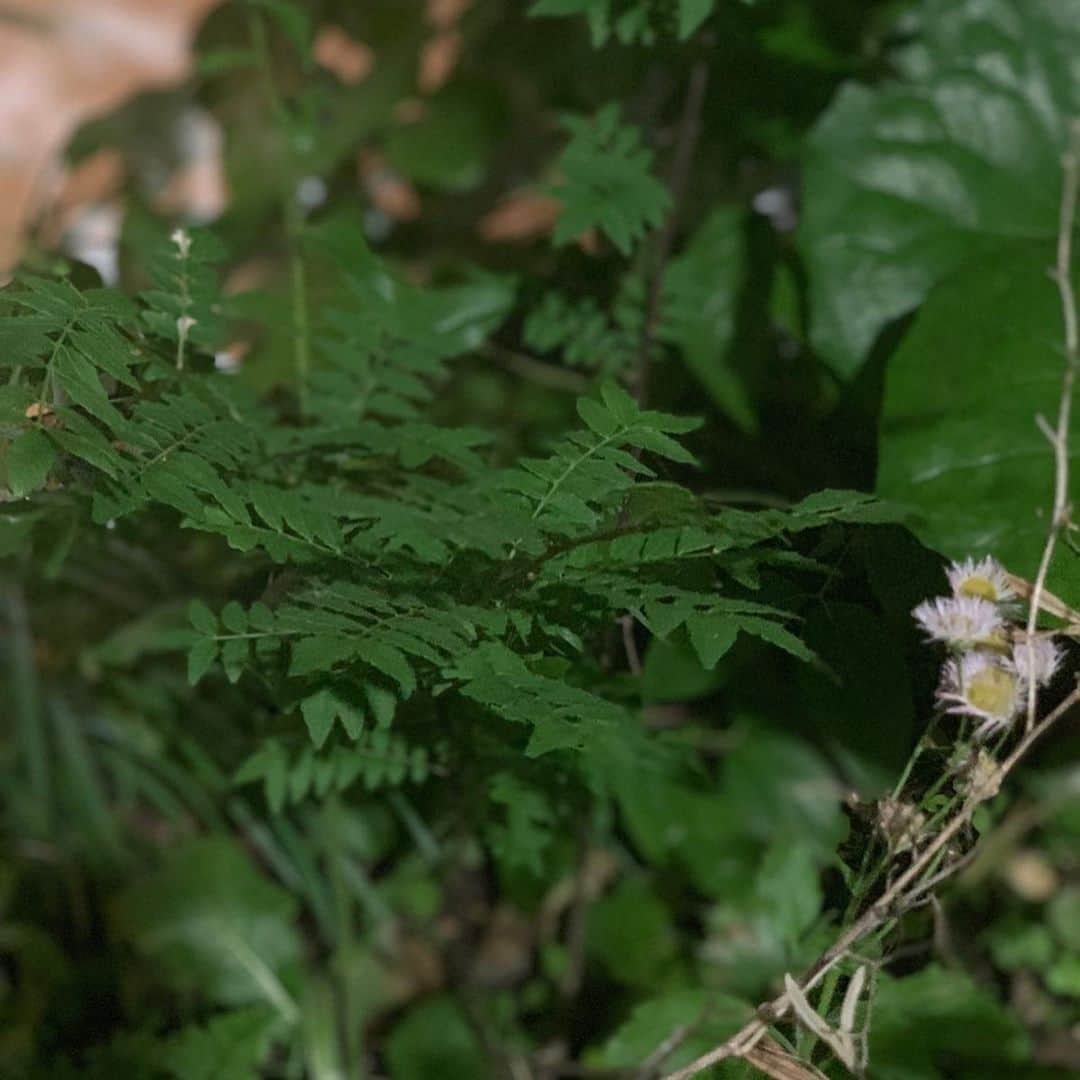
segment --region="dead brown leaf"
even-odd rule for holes
[[[472,984],[494,989],[513,986],[529,974],[533,961],[534,926],[520,911],[508,905],[499,905],[492,911],[485,927],[484,934],[470,962],[468,977]]]
[[[741,1056],[749,1063],[775,1080],[825,1080],[823,1073],[788,1052],[774,1040],[767,1036]]]
[[[426,17],[429,23],[440,29],[452,28],[459,21],[461,17],[472,5],[475,0],[427,0],[426,9]]]
[[[137,91],[174,84],[185,77],[191,68],[191,40],[198,23],[219,0],[5,0],[5,10],[15,17],[0,23],[0,268],[10,267],[18,257],[29,222],[56,197],[62,186],[61,153],[75,130],[89,119],[109,112]]]
[[[528,239],[550,233],[554,226],[561,208],[561,203],[552,196],[532,191],[522,191],[509,195],[477,222],[477,230],[481,238],[487,242],[494,243]]]
[[[361,154],[359,162],[360,179],[365,192],[374,206],[395,221],[411,221],[418,217],[422,210],[422,203],[419,195],[413,185],[389,166],[381,154],[372,149]]]
[[[460,57],[463,40],[461,34],[454,30],[448,30],[439,33],[426,41],[420,50],[417,84],[422,93],[433,93],[440,89],[448,80],[456,67]]]
[[[320,28],[313,43],[312,54],[317,63],[333,73],[345,84],[354,85],[360,82],[370,74],[375,64],[375,53],[368,45],[351,37],[342,27],[327,24]]]

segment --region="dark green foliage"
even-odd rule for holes
[[[200,31],[197,77],[79,137],[143,143],[156,116],[197,103],[225,124],[232,206],[211,231],[155,221],[132,182],[117,284],[103,288],[84,264],[31,247],[0,301],[0,695],[13,722],[0,740],[5,845],[0,861],[0,1071],[15,1077],[147,1077],[153,1080],[617,1076],[654,1080],[727,1040],[820,956],[919,856],[894,814],[921,815],[925,845],[966,801],[974,746],[968,721],[931,713],[940,655],[916,641],[910,608],[945,585],[940,558],[991,554],[1030,579],[1045,541],[1053,458],[1033,415],[1054,415],[1062,366],[1060,297],[1044,272],[1055,256],[1062,151],[1079,102],[1073,60],[1080,22],[1075,0],[928,0],[910,5],[726,0],[479,0],[468,6],[226,0]],[[868,1050],[867,1079],[1070,1075],[1080,984],[1076,739],[1046,737],[1045,749],[939,853],[965,866],[952,890],[881,917],[807,992],[813,1009]],[[775,1022],[761,1052],[826,1077],[848,1075],[835,1046],[804,1018]],[[373,70],[354,84],[319,66],[311,45],[331,22],[373,48]],[[490,241],[484,215],[514,188],[539,219],[507,245]],[[1064,530],[1050,586],[1080,608],[1071,529]],[[750,1079],[756,1066],[735,1056],[700,1075]],[[1064,696],[1076,665],[1073,646],[1048,696]],[[423,72],[434,56],[453,68],[445,85]],[[404,211],[378,188],[412,183]]]

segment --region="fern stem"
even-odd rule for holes
[[[290,252],[290,269],[292,304],[294,365],[301,418],[308,415],[308,388],[310,368],[310,324],[306,268],[302,254],[303,232],[303,217],[295,195],[295,189],[286,195],[286,207]]]
[[[290,136],[288,110],[275,80],[268,35],[263,17],[254,12],[249,21],[253,50],[257,55],[267,98],[285,148],[286,167],[285,171],[284,212],[286,235],[289,248],[294,366],[300,414],[305,417],[308,411],[308,379],[310,368],[310,337],[306,272],[302,252],[303,230],[303,212],[297,201],[298,169]]]

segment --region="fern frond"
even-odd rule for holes
[[[699,422],[639,408],[631,396],[611,382],[601,390],[601,400],[580,399],[577,408],[589,431],[573,433],[554,447],[548,458],[527,460],[498,479],[499,490],[516,496],[516,516],[522,520],[522,530],[511,548],[511,558],[519,549],[536,554],[545,535],[567,537],[596,529],[605,514],[614,513],[637,476],[651,477],[655,474],[632,453],[644,450],[675,463],[694,464],[695,458],[670,436],[696,429]]]
[[[642,145],[638,129],[621,121],[619,107],[613,104],[604,107],[592,117],[565,117],[563,123],[572,138],[557,163],[564,180],[553,190],[563,204],[553,237],[556,246],[566,244],[593,228],[599,228],[623,255],[628,255],[647,229],[659,227],[670,207],[670,196],[665,186],[650,174],[653,154]]]
[[[341,793],[359,782],[368,792],[409,783],[421,784],[429,777],[433,764],[428,750],[422,746],[411,746],[406,739],[383,728],[360,732],[350,744],[338,744],[321,752],[308,745],[291,757],[281,740],[270,738],[240,765],[233,778],[235,784],[261,783],[271,812],[279,813],[288,805],[296,805],[312,797],[322,799],[332,793]]]

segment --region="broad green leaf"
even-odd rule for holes
[[[619,884],[613,891],[589,908],[587,939],[589,952],[601,961],[613,977],[622,983],[633,986],[652,987],[673,974],[677,951],[677,939],[668,909],[651,886],[639,879],[629,879]]]
[[[822,902],[820,875],[814,849],[809,843],[793,843],[785,839],[774,843],[767,852],[757,875],[755,886],[760,913],[767,913],[771,924],[789,947],[796,946],[819,914]]]
[[[262,1002],[273,1006],[284,1019],[293,1020],[297,1014],[296,1004],[283,981],[286,971],[301,958],[301,942],[293,922],[297,912],[296,900],[257,871],[245,850],[224,836],[200,838],[170,852],[163,867],[127,887],[116,899],[110,916],[116,936],[131,943],[154,967],[157,974],[181,991],[196,992],[212,1002],[237,1005]]]
[[[352,738],[358,737],[363,727],[363,711],[346,699],[344,695],[333,687],[324,687],[302,700],[300,707],[311,741],[316,749],[321,748],[329,734],[335,719],[340,718],[348,735]],[[395,700],[392,695],[383,693],[390,700],[391,708]]]
[[[843,88],[810,137],[805,170],[805,214],[799,241],[809,271],[812,341],[839,374],[855,373],[884,324],[916,307],[934,285],[969,256],[992,253],[1016,237],[1051,237],[1056,233],[1062,152],[1068,118],[1080,112],[1080,71],[1073,60],[1080,46],[1080,0],[923,0],[916,41],[896,58],[902,79],[871,88],[850,83]]]
[[[57,456],[56,448],[44,432],[35,427],[25,432],[8,445],[6,457],[7,483],[12,495],[16,497],[21,497],[42,487]]]
[[[690,37],[710,15],[714,4],[714,0],[679,0],[679,37],[684,40]]]
[[[707,391],[721,411],[743,430],[752,431],[756,426],[756,418],[744,385],[732,367],[728,354],[735,332],[738,300],[745,273],[744,214],[740,208],[732,206],[717,209],[699,229],[684,252],[671,262],[665,275],[662,338],[680,349],[686,365]]]
[[[878,489],[883,496],[914,508],[913,530],[924,543],[953,559],[992,554],[1014,573],[1032,580],[1045,542],[1053,497],[1054,465],[1050,444],[1035,422],[1038,415],[1056,419],[1063,368],[1061,311],[1057,290],[1046,273],[1054,255],[1049,245],[1016,244],[993,255],[972,260],[931,294],[889,367],[882,410]],[[1050,586],[1067,600],[1080,601],[1080,561],[1063,543],[1051,571]],[[1073,450],[1075,454],[1077,425],[1073,425]]]
[[[598,1064],[609,1069],[635,1069],[676,1032],[690,1024],[692,1029],[673,1054],[664,1060],[665,1068],[669,1070],[681,1067],[734,1034],[750,1018],[751,1010],[749,1006],[735,998],[695,988],[673,990],[648,999],[635,1007],[629,1016],[606,1041],[600,1052]]]
[[[301,639],[292,646],[289,674],[295,676],[307,675],[319,671],[327,671],[347,659],[354,659],[358,650],[358,643],[343,636],[320,635]]]
[[[723,793],[739,808],[743,827],[751,835],[767,840],[779,834],[798,838],[812,846],[821,858],[828,858],[848,830],[840,802],[841,786],[823,758],[810,746],[802,741],[761,728],[750,727],[742,740],[725,758],[723,764]]]
[[[751,877],[760,844],[744,829],[741,808],[719,793],[695,790],[666,780],[650,778],[644,783],[640,774],[630,771],[625,776],[617,777],[614,784],[624,825],[640,855],[655,868],[680,867],[702,894],[712,897],[731,897],[749,894],[752,884]]]
[[[719,660],[733,645],[738,635],[740,627],[738,617],[725,614],[710,614],[692,618],[686,622],[691,642],[703,667],[710,670],[714,668]]]
[[[1080,952],[1080,887],[1069,887],[1061,890],[1050,902],[1047,912],[1050,926],[1065,947]]]
[[[71,349],[63,348],[58,350],[53,369],[62,388],[75,404],[82,406],[92,415],[103,422],[116,433],[124,428],[124,419],[111,403],[94,366],[83,356]]]
[[[252,1007],[232,1011],[213,1017],[204,1025],[189,1025],[169,1036],[160,1047],[158,1059],[174,1080],[256,1080],[265,1061],[276,1031],[280,1030],[280,1019],[271,1009]]]
[[[965,973],[932,966],[901,979],[880,975],[870,1031],[870,1059],[873,1063],[873,1075],[881,1080],[936,1080],[946,1074],[972,1078],[987,1075],[983,1067],[1010,1062],[1017,1066],[1028,1060],[1029,1040],[1018,1018],[1011,1015]]]
[[[221,660],[226,676],[230,683],[235,683],[239,681],[244,669],[250,663],[252,640],[245,637],[228,637],[221,644]]]
[[[476,187],[483,179],[496,132],[491,102],[478,95],[458,93],[448,97],[444,95],[432,102],[422,118],[414,123],[394,126],[387,138],[385,148],[389,164],[418,184],[445,191],[463,191]]]
[[[334,701],[329,690],[322,690],[305,699],[301,704],[301,711],[312,742],[316,749],[321,748],[330,732],[336,713]]]
[[[986,936],[994,961],[1000,967],[1007,971],[1027,969],[1041,972],[1046,970],[1062,952],[1047,926],[1027,922],[1018,912],[997,920]]]
[[[1045,975],[1047,987],[1054,993],[1061,996],[1067,996],[1080,999],[1080,956],[1073,954],[1067,954],[1059,957],[1056,961],[1048,970]]]
[[[194,599],[188,606],[188,616],[191,623],[197,630],[206,635],[216,635],[218,631],[218,622],[210,608],[202,600]]]
[[[195,643],[191,648],[188,654],[188,663],[187,674],[189,685],[197,685],[217,660],[219,653],[218,641],[209,637]]]
[[[442,996],[423,1000],[411,1008],[389,1034],[386,1041],[386,1056],[391,1080],[429,1080],[435,1076],[443,1080],[478,1080],[488,1075],[483,1051],[472,1028],[456,1003],[449,997]]]
[[[229,601],[219,615],[226,630],[239,634],[245,633],[248,628],[248,620],[246,610],[236,601]]]
[[[647,702],[662,702],[685,701],[703,696],[715,690],[722,683],[722,678],[715,672],[706,669],[692,650],[685,645],[660,638],[653,638],[650,642],[644,659],[640,687],[643,700]]]

